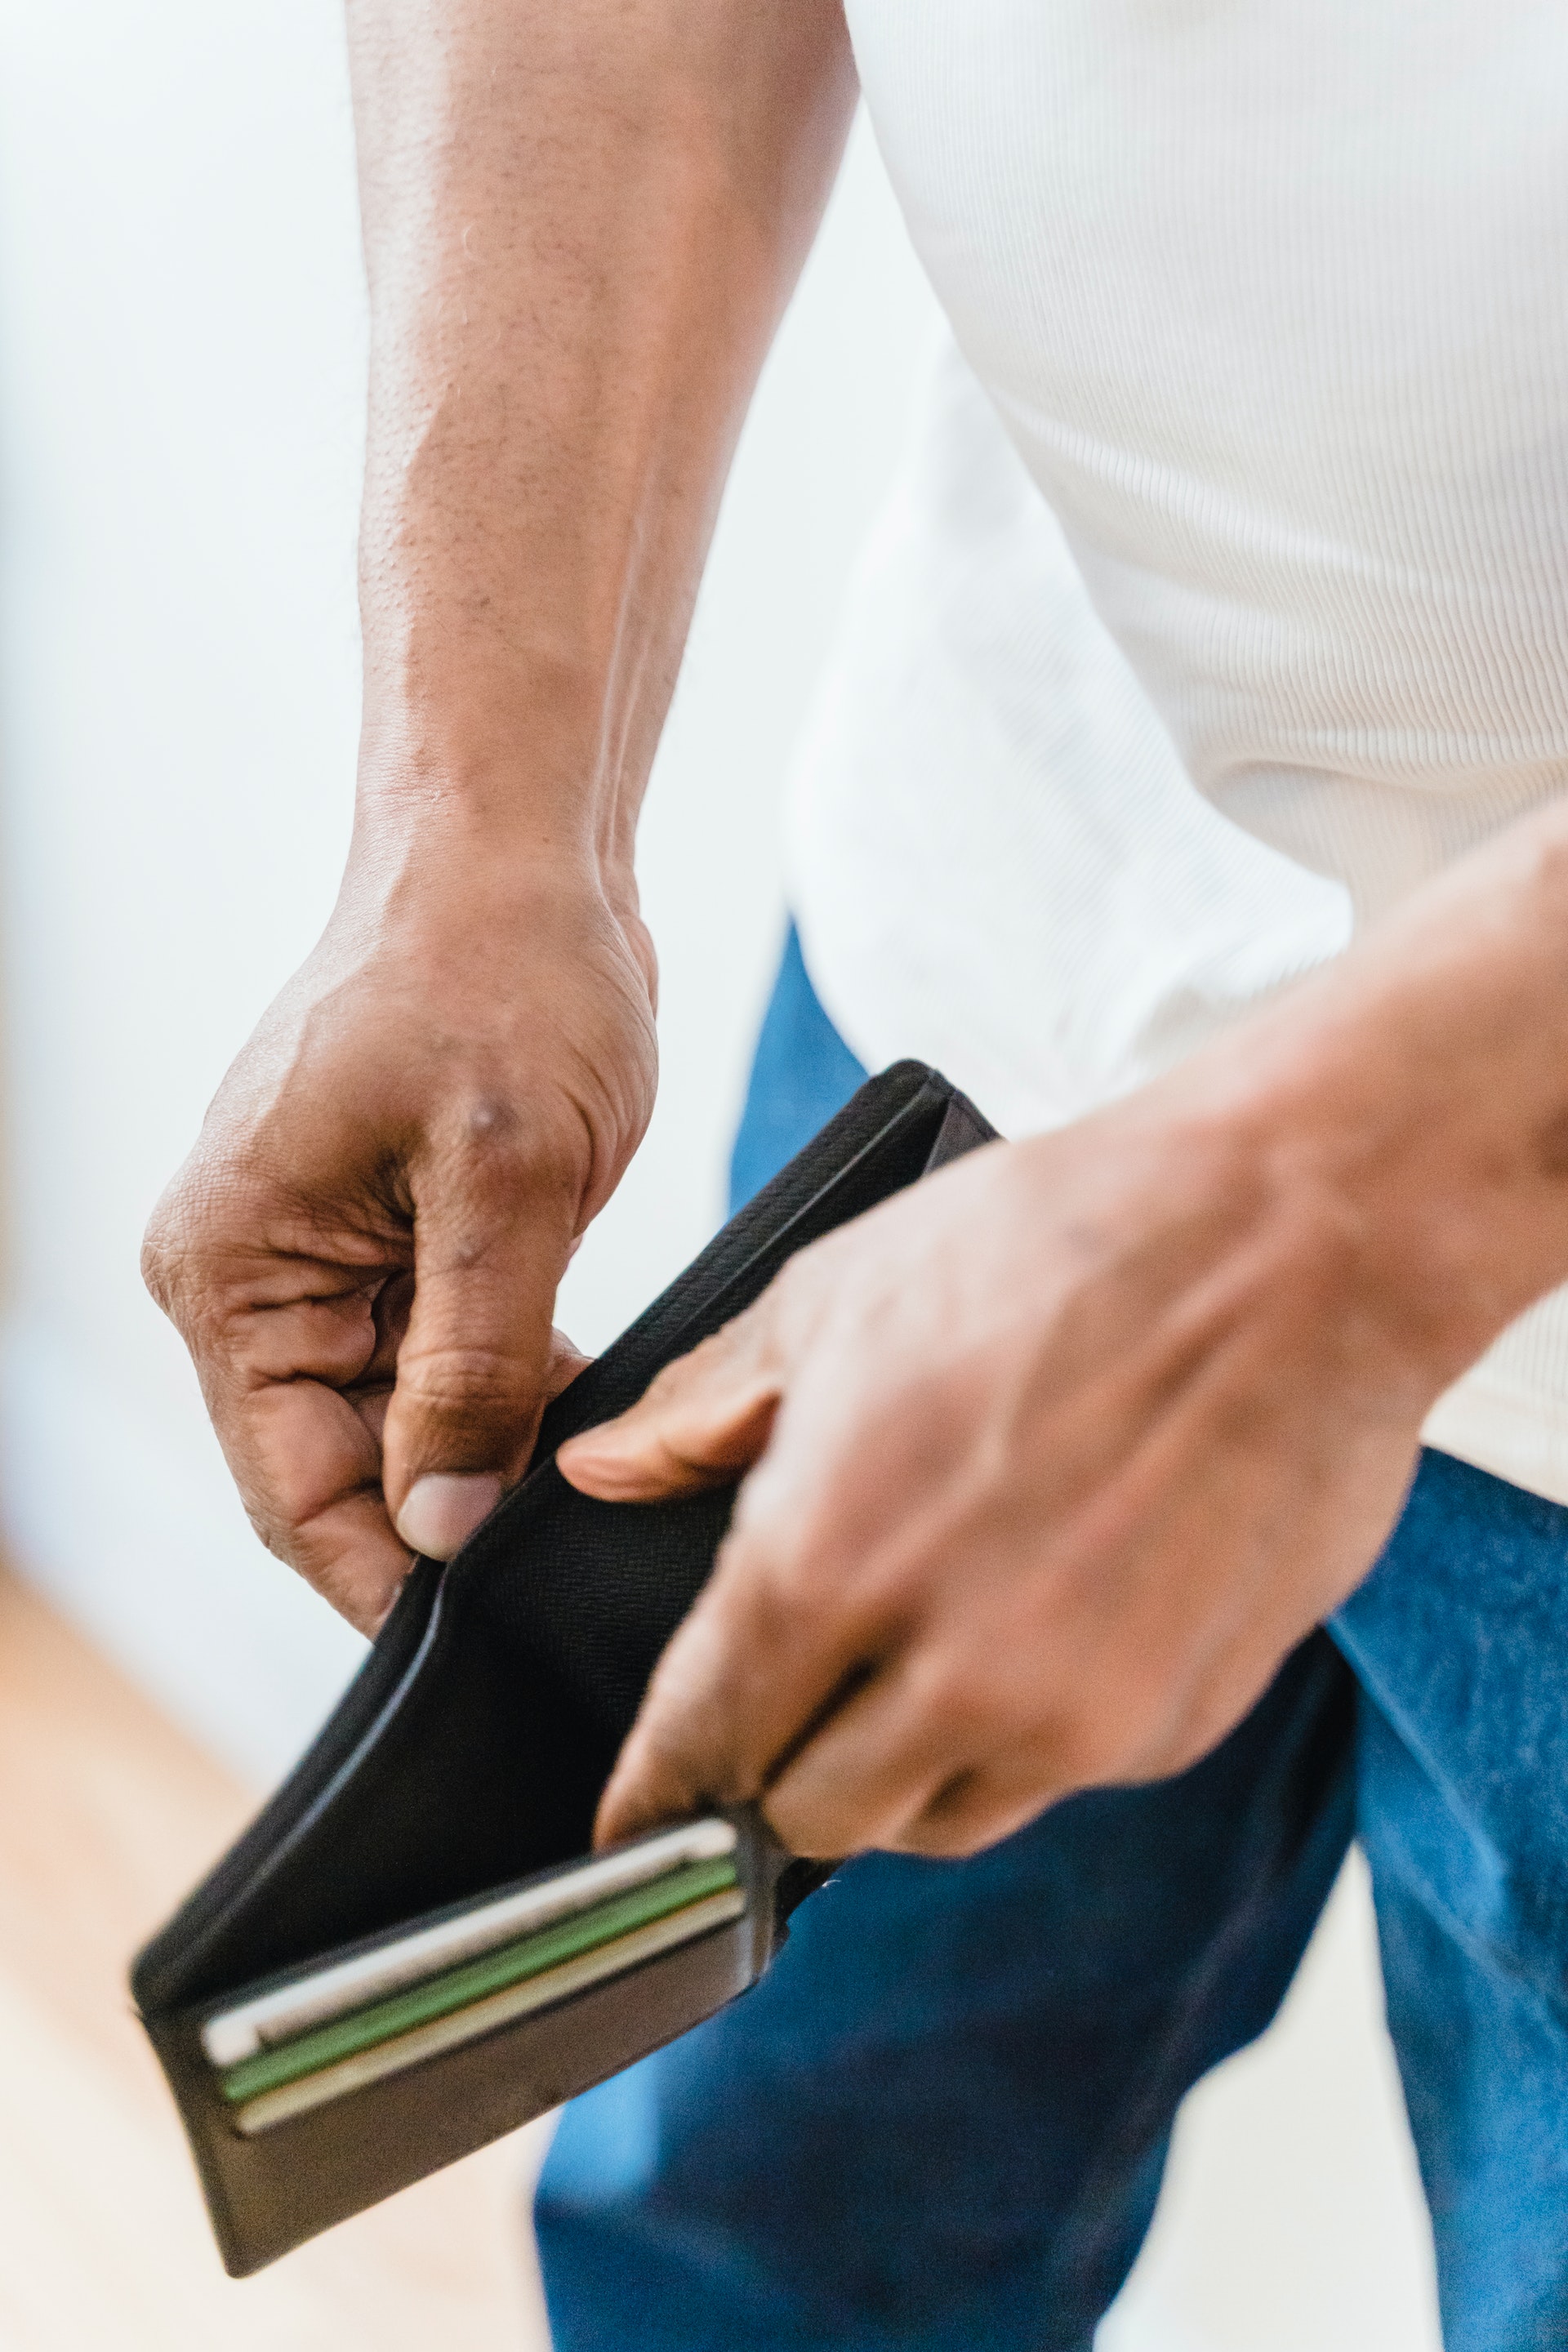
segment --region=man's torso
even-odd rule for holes
[[[1529,0],[852,0],[850,16],[869,105],[912,231],[966,355],[1066,531],[1092,600],[1156,706],[1198,788],[1247,829],[1345,882],[1362,908],[1376,908],[1568,775],[1568,16]]]

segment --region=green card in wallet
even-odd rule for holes
[[[749,1305],[792,1253],[991,1136],[967,1100],[923,1065],[902,1063],[873,1080],[722,1232],[651,1308],[549,1407],[531,1471],[448,1566],[418,1562],[360,1674],[310,1749],[250,1828],[135,1961],[132,1988],[184,2119],[226,2267],[247,2274],[321,2231],[555,2105],[685,2032],[756,1982],[782,1944],[789,1912],[827,1873],[781,1852],[754,1813],[713,1814],[595,1856],[588,1853],[595,1805],[660,1652],[706,1580],[732,1503],[732,1488],[659,1505],[605,1505],[568,1487],[552,1458],[564,1439],[630,1405],[659,1369]]]

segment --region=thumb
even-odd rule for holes
[[[694,1493],[731,1479],[753,1465],[766,1447],[785,1385],[785,1366],[766,1298],[732,1323],[661,1371],[637,1403],[619,1417],[567,1442],[557,1454],[557,1465],[569,1482],[586,1494],[606,1500],[657,1500]]]
[[[401,1538],[416,1551],[436,1559],[450,1559],[527,1466],[544,1402],[563,1381],[563,1343],[552,1328],[555,1294],[571,1251],[578,1204],[576,1186],[484,1155],[415,1187],[415,1282],[407,1328],[397,1351],[396,1374],[383,1439],[383,1477],[387,1507]]]

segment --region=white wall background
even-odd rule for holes
[[[344,63],[331,0],[210,10],[179,0],[126,13],[94,0],[64,0],[58,9],[0,8],[0,754],[7,779],[3,895],[9,1066],[11,1280],[5,1364],[12,1535],[195,1726],[250,1770],[275,1772],[313,1726],[353,1655],[349,1636],[260,1556],[231,1498],[182,1351],[140,1289],[135,1255],[145,1212],[187,1147],[230,1055],[325,920],[346,841],[357,718],[357,635],[352,587],[364,331]],[[839,582],[889,474],[905,382],[930,313],[868,142],[859,142],[825,244],[770,366],[735,473],[644,831],[641,876],[664,966],[664,1081],[657,1125],[624,1191],[574,1265],[563,1318],[585,1346],[608,1339],[711,1231],[746,1051],[781,936],[773,816],[786,754],[830,627]]]
[[[101,0],[0,0],[0,740],[9,1284],[0,1349],[4,1530],[12,1555],[200,1737],[259,1781],[279,1771],[317,1723],[357,1657],[358,1642],[258,1549],[230,1493],[182,1351],[140,1290],[140,1227],[237,1043],[325,919],[346,837],[357,715],[353,567],[363,335],[343,49],[332,0],[153,0],[131,11]],[[584,1345],[601,1345],[711,1230],[748,1045],[782,933],[773,815],[790,743],[826,642],[844,572],[890,470],[906,386],[931,313],[869,142],[858,133],[826,230],[771,363],[740,454],[643,833],[644,894],[664,962],[664,1092],[646,1149],[571,1273],[562,1318]],[[1344,1885],[1283,2027],[1191,2102],[1156,2236],[1105,2338],[1111,2352],[1423,2352],[1435,2342],[1425,2232],[1379,2012],[1363,1890]]]

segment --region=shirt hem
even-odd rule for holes
[[[1568,1413],[1554,1413],[1537,1391],[1514,1383],[1484,1364],[1470,1371],[1439,1399],[1422,1427],[1423,1441],[1428,1445],[1556,1504],[1568,1506]]]

